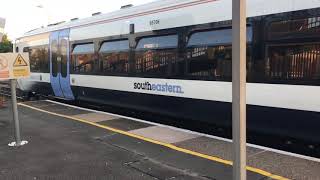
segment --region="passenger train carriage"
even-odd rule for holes
[[[210,123],[224,127],[231,127],[231,104],[232,100],[231,85],[232,42],[231,19],[232,0],[162,0],[141,6],[127,8],[108,14],[100,14],[84,19],[74,19],[68,22],[59,23],[28,32],[16,41],[16,51],[30,53],[32,75],[30,79],[19,81],[19,88],[25,92],[42,94],[72,101],[76,100],[150,112],[181,119]],[[248,0],[247,43],[247,76],[248,130],[273,135],[291,137],[320,143],[320,0]]]

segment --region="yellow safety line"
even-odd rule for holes
[[[78,118],[70,116],[60,114],[48,111],[41,109],[28,105],[21,103],[17,104],[34,110],[35,110],[49,114],[65,118],[70,119],[77,121],[95,126],[101,128],[118,133],[124,135],[138,139],[163,146],[181,152],[188,154],[206,159],[224,164],[233,166],[232,165],[232,161],[226,160],[216,157],[189,150],[187,149],[181,148],[171,144],[162,142],[138,135],[121,130],[110,127]],[[248,166],[245,168],[249,171],[260,174],[267,177],[277,180],[288,180],[290,179],[277,175],[273,174],[269,172],[256,168]]]

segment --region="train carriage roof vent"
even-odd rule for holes
[[[96,16],[101,14],[101,12],[95,12],[97,13],[93,13],[92,16]]]
[[[54,26],[67,22],[65,21],[60,21],[62,22],[53,23],[48,25],[48,27],[53,26]]]
[[[122,6],[121,7],[120,9],[124,9],[128,8],[133,7],[133,4],[130,4]]]
[[[40,28],[36,28],[31,30],[30,30],[25,33],[29,33],[39,29]]]
[[[74,18],[70,19],[70,21],[75,21],[80,19],[78,18]]]

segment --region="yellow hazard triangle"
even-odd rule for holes
[[[28,66],[27,62],[25,61],[23,57],[19,54],[18,55],[15,61],[14,62],[13,66],[16,67],[24,66]]]

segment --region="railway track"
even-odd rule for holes
[[[11,97],[11,89],[9,81],[1,81],[0,84],[0,97],[4,97],[3,96],[7,97]],[[24,96],[23,96],[21,92],[20,94],[18,90],[17,92],[17,98],[20,100],[25,100],[28,98]]]
[[[11,90],[9,82],[5,81],[1,82],[0,83],[0,95],[3,96],[11,96]]]

